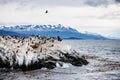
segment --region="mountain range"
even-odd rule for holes
[[[65,27],[60,24],[56,25],[24,25],[8,26],[0,26],[0,35],[3,36],[8,36],[6,35],[14,36],[23,37],[27,37],[33,35],[44,36],[55,37],[60,36],[61,38],[68,39],[92,39],[99,40],[103,40],[107,39],[106,37],[96,34],[82,33],[73,28],[69,27]]]

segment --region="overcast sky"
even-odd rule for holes
[[[105,36],[113,37],[117,37],[120,38],[120,0],[0,0],[0,25],[13,25],[32,24],[61,24],[65,26],[70,26],[76,29],[81,32],[89,32],[101,34]],[[47,9],[49,13],[45,14],[45,12]]]

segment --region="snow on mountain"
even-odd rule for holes
[[[57,25],[23,25],[9,26],[1,26],[0,30],[7,31],[9,31],[14,32],[20,34],[24,34],[24,36],[38,35],[43,36],[55,37],[60,36],[62,38],[77,39],[106,39],[106,38],[100,35],[89,34],[83,33],[78,32],[77,30],[70,27],[64,27],[63,25],[59,24]]]
[[[20,34],[16,32],[10,31],[0,30],[0,36],[17,36],[15,37],[19,36],[17,37],[21,36],[21,37],[25,35],[21,34]]]

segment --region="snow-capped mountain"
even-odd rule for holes
[[[10,32],[13,32],[14,35],[14,33],[16,34],[17,32],[17,36],[24,36],[22,35],[26,36],[37,35],[44,36],[55,37],[60,36],[62,38],[77,39],[108,39],[100,35],[88,34],[78,32],[77,30],[70,27],[65,27],[60,24],[57,25],[24,25],[10,26],[1,26],[0,29],[2,32],[2,34],[1,33],[1,31],[0,32],[0,35],[2,35],[10,34]],[[6,33],[6,31],[10,31],[8,32]],[[3,34],[4,32],[5,34]]]

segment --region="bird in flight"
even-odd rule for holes
[[[48,11],[48,10],[46,10],[45,12],[47,15]]]

